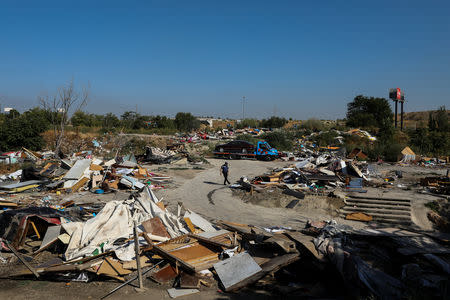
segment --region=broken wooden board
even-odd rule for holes
[[[18,204],[13,202],[2,199],[1,201],[0,199],[0,207],[9,207],[14,208],[18,207]]]
[[[287,237],[281,234],[274,234],[273,236],[263,242],[266,243],[271,243],[276,245],[281,248],[284,252],[288,253],[292,253],[297,252],[296,245],[295,247],[295,242],[292,241]]]
[[[172,251],[170,251],[170,254],[176,257],[181,260],[188,262],[188,263],[192,261],[197,261],[203,258],[212,258],[217,257],[217,261],[218,259],[218,255],[221,253],[213,251],[207,247],[206,247],[202,245],[198,244],[192,246],[179,249]]]
[[[189,274],[185,272],[182,272],[180,276],[180,288],[189,289],[187,288],[195,289],[200,287],[200,279],[197,274]]]
[[[173,280],[178,276],[177,271],[171,264],[167,264],[166,266],[162,268],[158,271],[150,275],[149,278],[153,280],[158,283],[163,284],[167,283],[172,280]]]
[[[188,227],[191,233],[196,233],[197,230],[195,228],[191,221],[188,217],[185,217],[184,220],[186,223],[186,224]]]
[[[244,279],[237,283],[233,286],[228,288],[229,289],[225,291],[233,291],[256,282],[263,277],[270,273],[273,273],[286,266],[298,260],[300,255],[296,254],[286,254],[284,255],[275,257],[266,262],[261,265],[262,270]]]
[[[123,277],[122,276],[130,274],[132,271],[123,268],[122,264],[119,262],[108,257],[102,262],[102,263],[97,271],[97,275],[103,275],[111,277],[118,279],[122,281]]]
[[[154,217],[143,222],[142,225],[144,228],[145,232],[158,236],[162,237],[171,238],[161,220],[159,217]]]
[[[71,187],[67,189],[70,192],[76,192],[85,185],[87,184],[90,179],[86,177],[82,177],[82,178],[74,183]]]
[[[239,283],[252,276],[261,272],[262,271],[261,267],[257,264],[249,254],[245,252],[242,252],[232,257],[214,264],[214,269],[215,269],[220,280],[226,291],[234,289]]]
[[[137,265],[136,260],[131,260],[133,261],[129,261],[123,262],[122,266],[124,269],[131,270],[137,270]],[[144,268],[153,265],[146,256],[140,256],[140,262],[141,268]]]
[[[361,221],[365,222],[369,222],[373,220],[373,217],[367,214],[361,212],[357,212],[355,213],[351,213],[346,215],[345,219],[350,220]]]
[[[318,252],[314,244],[313,240],[314,238],[308,235],[303,234],[299,232],[286,232],[285,235],[296,241],[299,245],[298,246],[302,245],[305,249],[311,253],[317,260],[321,262],[325,262],[326,261],[326,257],[322,254]],[[297,247],[297,249],[302,249],[298,247]]]

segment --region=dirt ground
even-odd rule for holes
[[[336,212],[341,203],[339,199],[331,200],[327,197],[319,196],[307,196],[296,209],[287,209],[282,206],[291,200],[282,197],[277,203],[268,203],[269,200],[261,199],[258,204],[242,200],[242,195],[237,194],[227,186],[223,186],[223,179],[218,170],[225,160],[215,159],[209,159],[210,164],[199,165],[194,168],[186,166],[166,165],[155,165],[147,166],[151,171],[168,175],[173,178],[173,182],[167,185],[165,189],[156,191],[156,195],[166,203],[170,209],[175,209],[178,202],[211,220],[224,220],[267,227],[272,226],[284,226],[299,229],[303,228],[307,220],[323,220],[336,219],[339,223],[351,225],[355,228],[365,227],[365,223],[350,221],[339,218]],[[64,281],[60,282],[28,280],[0,280],[0,299],[98,299],[121,283],[114,281],[108,281],[84,283]],[[404,167],[384,165],[377,168],[384,175],[396,170],[403,170],[403,179],[399,179],[391,188],[368,188],[368,195],[375,196],[408,198],[412,200],[412,219],[418,229],[431,230],[432,226],[426,216],[428,209],[423,205],[437,197],[417,193],[416,189],[401,187],[414,182],[419,178],[428,175],[437,174],[441,175],[445,174],[446,169],[432,169],[420,167]],[[235,160],[229,161],[230,167],[229,179],[232,183],[238,181],[241,176],[252,178],[274,168],[288,166],[287,162],[265,162],[250,160]],[[138,294],[132,286],[126,286],[106,299],[122,299],[126,297],[132,299],[169,299],[167,290],[171,286],[160,286],[148,279],[144,280],[147,291]],[[264,299],[272,298],[263,291],[245,290],[235,294],[222,294],[216,285],[208,288],[204,288],[200,293],[183,297],[183,299]],[[88,202],[96,201],[103,202],[115,199],[125,199],[128,195],[123,192],[113,194],[97,195],[93,199],[92,194],[84,193],[78,193],[64,199],[72,198]]]

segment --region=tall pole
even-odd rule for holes
[[[137,232],[137,225],[136,221],[134,221],[133,234],[134,234],[135,250],[136,262],[138,274],[139,284],[139,288],[142,289],[143,289],[143,282],[141,266],[140,261],[140,256],[139,238]]]
[[[394,100],[395,104],[395,128],[397,128],[397,122],[398,106],[398,101],[396,100]]]
[[[245,98],[247,97],[243,96],[242,99],[242,120],[244,120],[245,116]]]
[[[404,101],[401,101],[401,114],[400,121],[401,119],[400,128],[402,132],[403,130],[403,105]]]

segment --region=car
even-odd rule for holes
[[[219,145],[215,147],[215,152],[237,153],[244,153],[242,154],[249,153],[253,153],[255,148],[256,147],[252,144],[246,141],[240,140],[234,140],[236,141],[227,142],[229,143]]]

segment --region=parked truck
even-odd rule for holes
[[[255,158],[261,160],[272,160],[279,157],[279,153],[276,149],[271,147],[267,142],[263,141],[257,142],[256,146],[246,141],[239,140],[235,140],[225,144],[217,145],[213,153],[217,157],[234,159],[245,158]]]

